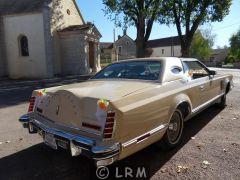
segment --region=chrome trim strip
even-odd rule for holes
[[[153,135],[160,132],[164,131],[168,126],[168,124],[163,124],[159,126],[139,136],[126,142],[122,144],[122,147],[125,148],[128,146],[131,146],[129,145],[140,143],[147,139]],[[139,140],[142,136],[143,137],[147,135],[150,134],[150,136],[143,139],[144,140],[138,141],[138,138]]]
[[[119,143],[117,143],[112,146],[97,146],[92,148],[92,152],[97,154],[100,153],[98,154],[103,153],[112,152],[117,150],[121,148],[120,147]]]
[[[91,130],[80,129],[80,128],[68,126],[60,123],[55,123],[54,121],[54,123],[67,128],[79,131],[92,134],[99,136],[103,136],[101,135],[103,134],[95,132]]]
[[[192,110],[192,114],[194,114],[198,112],[204,108],[205,107],[209,105],[215,101],[219,98],[225,94],[223,93],[219,95],[218,95],[215,97],[206,102],[201,105],[197,107]]]

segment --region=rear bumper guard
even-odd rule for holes
[[[55,149],[59,147],[70,150],[73,157],[74,156],[82,155],[94,160],[95,160],[97,166],[104,166],[109,165],[116,161],[119,155],[120,151],[120,144],[116,143],[110,146],[96,146],[96,142],[92,139],[62,131],[48,126],[38,120],[28,115],[23,115],[19,120],[23,125],[23,127],[28,129],[30,134],[38,133],[40,135],[44,138],[45,134],[51,134],[54,138],[56,141],[56,147],[50,146],[52,145],[46,144],[48,145]]]

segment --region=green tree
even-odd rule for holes
[[[234,59],[236,59],[240,60],[240,29],[235,35],[234,33],[230,39],[230,55],[233,56]]]
[[[148,40],[150,36],[152,30],[153,24],[158,18],[159,14],[160,15],[162,0],[103,0],[103,4],[105,5],[105,13],[109,15],[110,19],[114,20],[120,26],[127,26],[132,25],[136,27],[137,33],[136,41],[137,53],[137,57],[144,57],[146,48],[146,43]]]
[[[212,48],[214,40],[214,37],[208,33],[207,33],[208,31],[203,32],[203,33],[199,30],[198,29],[194,35],[193,40],[190,47],[190,56],[196,58],[201,59],[199,60],[204,60],[210,57],[212,52]]]
[[[232,1],[230,0],[165,0],[163,4],[164,16],[160,17],[159,19],[161,23],[163,22],[167,24],[172,24],[176,25],[179,37],[181,42],[182,54],[183,57],[189,57],[190,53],[189,49],[193,39],[195,33],[199,26],[207,22],[211,22],[222,21],[224,17],[228,14]]]

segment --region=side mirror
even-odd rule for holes
[[[212,70],[210,70],[210,75],[214,75],[212,76],[216,75],[216,71]]]

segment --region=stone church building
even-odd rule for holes
[[[85,74],[100,70],[100,56],[99,41],[101,35],[97,28],[91,23],[86,23],[83,18],[75,0],[0,0],[0,77],[7,76],[14,79],[23,78],[45,78],[52,77],[56,75]]]

